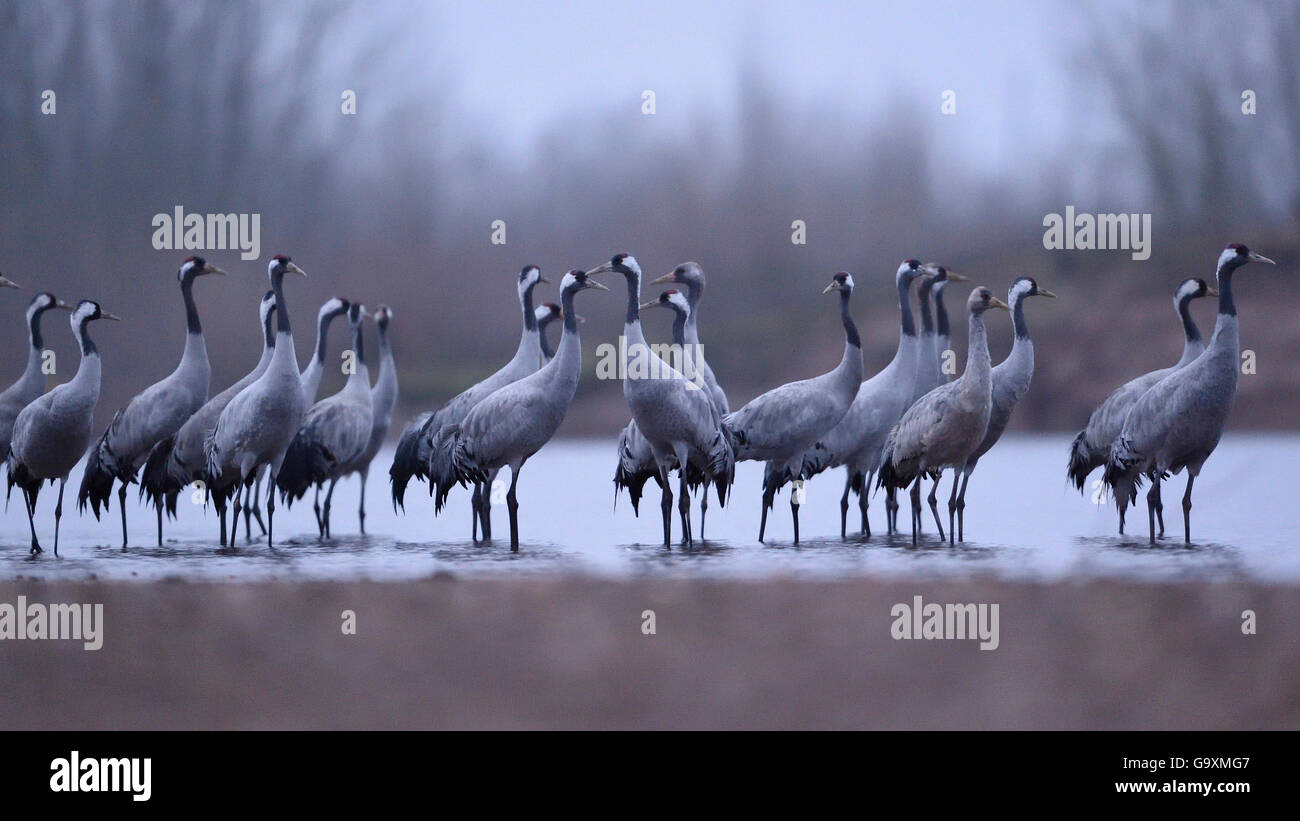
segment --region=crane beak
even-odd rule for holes
[[[670,272],[656,279],[649,284],[653,285],[662,284],[673,282],[675,282],[675,272]]]
[[[550,280],[546,279],[544,276],[540,276],[538,280],[538,284],[550,284]]]
[[[584,288],[589,288],[607,291],[610,289],[602,283],[588,279],[584,283]]]
[[[990,300],[990,307],[998,308],[1009,311],[1011,310],[1009,305],[996,297],[995,297]]]
[[[952,270],[948,270],[946,279],[951,282],[966,282],[970,281],[969,277],[955,273]]]
[[[227,272],[209,263],[204,265],[203,274],[214,274],[223,276],[227,276]]]
[[[2,275],[0,275],[0,287],[5,287],[17,289],[21,289],[21,286],[5,277]]]
[[[1035,291],[1037,295],[1055,299],[1057,294],[1045,289],[1039,288]]]
[[[837,281],[833,281],[823,290],[822,294],[826,294],[839,289],[840,285]]]
[[[60,309],[71,311],[75,310],[75,306],[66,302],[62,300],[56,300],[54,307]]]
[[[588,270],[586,273],[588,277],[595,276],[611,272],[613,271],[612,265],[608,262],[604,262],[594,268]]]
[[[1219,297],[1219,291],[1215,288],[1211,287],[1206,290],[1207,296],[1215,297]]]
[[[113,314],[107,312],[103,312],[101,308],[101,314],[100,318],[113,321],[121,321],[121,318]]]
[[[1251,252],[1249,255],[1250,260],[1254,262],[1261,262],[1269,264],[1276,265],[1275,261],[1257,253]]]
[[[662,304],[656,299],[643,303],[638,307],[642,310],[661,306]]]
[[[286,268],[286,271],[299,275],[306,278],[307,276],[306,272],[301,269],[296,263],[289,262]]]

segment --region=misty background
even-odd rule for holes
[[[1294,3],[926,2],[483,2],[2,2],[0,11],[0,269],[27,290],[0,293],[1,382],[18,377],[25,355],[24,307],[37,289],[71,300],[92,297],[127,321],[94,327],[106,368],[96,433],[130,397],[172,370],[181,353],[185,325],[175,270],[190,252],[152,249],[155,213],[261,213],[261,259],[244,263],[236,251],[199,252],[232,275],[195,286],[213,367],[213,394],[252,368],[261,345],[255,315],[270,254],[290,253],[311,278],[286,284],[300,361],[311,352],[315,309],[332,295],[389,306],[402,395],[392,430],[500,367],[520,335],[514,284],[520,266],[536,262],[552,278],[629,250],[651,279],[690,258],[702,263],[709,280],[700,322],[706,355],[736,408],[766,388],[833,368],[844,344],[834,304],[819,293],[836,270],[851,270],[868,374],[889,361],[899,332],[892,273],[907,256],[942,262],[1001,293],[1017,275],[1032,275],[1061,298],[1026,306],[1038,356],[1034,384],[1011,422],[1016,430],[1077,430],[1108,391],[1137,374],[1173,363],[1182,349],[1170,295],[1185,276],[1212,278],[1219,250],[1237,240],[1279,261],[1277,269],[1245,268],[1237,283],[1243,347],[1257,352],[1258,373],[1241,378],[1232,427],[1294,428],[1300,391],[1295,267],[1300,223],[1300,6]],[[621,332],[621,282],[612,294],[583,294],[584,378],[563,432],[612,436],[628,419],[619,384],[593,380],[596,346]],[[1126,251],[1044,251],[1042,218],[1070,205],[1080,212],[1152,213],[1152,257],[1139,263]],[[78,355],[62,315],[48,315],[44,337],[60,358],[56,382],[70,378]],[[966,286],[948,287],[955,346],[964,362]],[[1010,322],[995,317],[991,335],[995,359],[1010,347]],[[668,341],[669,312],[647,314],[648,337]],[[337,322],[327,362],[337,363],[347,334]],[[1194,310],[1208,337],[1215,309],[1204,300]],[[807,244],[791,244],[791,221],[807,223]],[[506,221],[507,244],[491,244],[493,220]],[[342,91],[355,90],[357,114],[341,113]],[[56,92],[56,114],[41,114],[43,90]],[[1242,114],[1244,89],[1255,91],[1257,114]],[[956,114],[941,114],[942,93],[955,91]],[[337,367],[322,386],[322,397],[343,383]],[[655,114],[642,114],[644,90],[655,92]]]

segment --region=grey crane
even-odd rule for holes
[[[361,534],[365,535],[365,493],[370,465],[384,442],[391,424],[392,415],[398,396],[398,379],[391,347],[388,336],[388,329],[393,313],[389,306],[380,304],[373,315],[377,325],[380,350],[380,363],[378,375],[371,391],[372,415],[372,427],[368,442],[361,456],[350,463],[344,474],[358,473],[361,479],[359,510],[359,526]],[[539,320],[539,332],[541,332],[542,324]]]
[[[319,539],[324,540],[331,537],[330,516],[333,492],[340,478],[357,467],[369,443],[373,427],[372,395],[369,373],[364,356],[362,323],[365,316],[364,306],[353,302],[347,311],[355,364],[343,388],[337,393],[317,403],[310,408],[288,449],[278,474],[277,484],[283,499],[291,506],[294,500],[301,498],[309,486],[319,487],[329,482],[323,509],[318,515]]]
[[[1041,288],[1032,277],[1020,277],[1009,287],[1008,300],[1011,310],[1014,335],[1013,346],[1007,358],[992,369],[992,380],[990,418],[984,438],[962,467],[953,474],[953,495],[949,501],[949,531],[953,529],[955,509],[958,541],[963,541],[965,498],[968,481],[981,457],[990,450],[1001,437],[1019,401],[1028,391],[1035,367],[1033,342],[1024,315],[1024,301],[1030,297],[1037,296],[1055,299],[1056,294]],[[961,482],[960,494],[957,489],[959,478]]]
[[[98,319],[119,320],[116,316],[102,311],[98,303],[83,299],[71,314],[71,326],[78,341],[81,358],[77,372],[71,380],[38,397],[24,408],[15,420],[8,462],[8,487],[18,486],[23,490],[32,538],[30,552],[33,556],[42,552],[34,524],[35,507],[41,486],[46,481],[59,481],[59,494],[55,512],[55,532],[54,553],[58,556],[58,538],[64,489],[70,472],[85,452],[91,440],[94,412],[100,393],[102,366],[98,350],[88,333],[87,324]]]
[[[52,309],[74,310],[74,306],[57,299],[51,293],[43,292],[33,297],[26,312],[29,343],[27,362],[22,376],[0,395],[0,464],[8,457],[14,422],[21,410],[44,393],[46,377],[42,370],[43,358],[43,340],[41,332],[41,320],[44,313]]]
[[[536,285],[547,282],[537,265],[525,265],[517,277],[517,295],[522,315],[522,331],[515,354],[507,364],[490,376],[454,397],[435,411],[419,415],[407,425],[400,437],[390,471],[394,507],[404,506],[404,492],[411,478],[430,479],[430,493],[435,496],[435,512],[440,512],[447,495],[456,483],[451,456],[452,443],[449,426],[459,424],[476,404],[496,390],[535,372],[539,368],[541,352],[537,321],[533,305],[533,292]],[[490,538],[490,480],[485,488],[482,483],[474,483],[471,501],[473,513],[472,538],[477,542],[480,523],[483,528],[484,538]],[[436,458],[443,472],[430,474],[430,468]],[[442,454],[434,453],[440,447]]]
[[[1082,492],[1088,476],[1093,470],[1104,465],[1114,441],[1119,435],[1129,412],[1143,394],[1167,375],[1190,364],[1205,350],[1205,344],[1189,310],[1192,300],[1208,296],[1218,296],[1218,291],[1210,287],[1201,278],[1189,278],[1180,283],[1174,293],[1173,302],[1184,332],[1184,344],[1181,357],[1172,367],[1156,370],[1130,380],[1111,393],[1091,414],[1086,427],[1076,435],[1070,447],[1067,475],[1076,488]],[[1162,511],[1158,511],[1161,536],[1164,530]],[[1123,534],[1124,516],[1121,510],[1119,533]]]
[[[21,286],[2,275],[0,275],[0,288],[7,288],[20,289]]]
[[[934,339],[935,359],[940,365],[940,372],[944,382],[952,381],[955,377],[955,373],[949,373],[944,367],[944,360],[951,348],[950,322],[944,299],[945,287],[952,281],[968,281],[966,277],[956,274],[942,266],[932,266],[943,270],[943,276],[936,278],[931,287],[935,314],[935,335]]]
[[[208,398],[211,371],[202,329],[193,295],[193,284],[198,277],[215,274],[224,276],[225,272],[200,257],[185,259],[177,274],[186,314],[187,332],[182,358],[170,375],[147,388],[116,413],[99,440],[88,454],[82,482],[78,492],[78,510],[84,510],[88,502],[97,520],[102,507],[106,513],[114,481],[120,481],[118,496],[122,527],[122,548],[126,549],[128,542],[125,505],[128,485],[133,482],[153,447],[160,441],[176,433],[180,427]],[[163,508],[160,501],[156,506],[158,546],[162,545]]]
[[[617,273],[625,278],[627,293],[622,360],[624,395],[638,429],[648,442],[653,453],[662,490],[661,509],[665,547],[671,546],[671,510],[673,497],[668,474],[674,467],[679,473],[679,514],[681,518],[683,544],[693,544],[688,483],[692,470],[699,470],[706,494],[709,482],[714,485],[720,504],[725,504],[727,492],[734,478],[734,457],[729,438],[722,427],[722,420],[707,392],[659,357],[646,342],[639,314],[642,276],[640,265],[631,254],[620,253],[587,273],[593,276],[605,273]]]
[[[1242,245],[1232,243],[1221,254],[1217,262],[1218,313],[1212,338],[1205,351],[1193,362],[1166,375],[1139,398],[1127,416],[1122,429],[1111,448],[1103,477],[1121,511],[1125,508],[1145,475],[1152,483],[1147,495],[1150,542],[1155,543],[1155,518],[1161,508],[1160,483],[1166,477],[1187,469],[1188,477],[1183,501],[1185,542],[1190,544],[1190,515],[1193,483],[1219,442],[1234,399],[1240,363],[1238,318],[1232,290],[1232,273],[1250,262],[1276,263]]]
[[[855,282],[848,272],[838,272],[823,292],[839,294],[841,320],[845,335],[845,348],[837,368],[815,378],[784,384],[757,397],[724,419],[725,426],[732,433],[737,460],[765,461],[764,482],[759,540],[763,542],[767,515],[778,489],[787,481],[803,481],[804,454],[841,421],[855,400],[863,375],[863,366],[860,337],[848,307]],[[791,507],[795,545],[799,540],[799,492],[791,492]]]
[[[987,288],[978,287],[968,297],[969,335],[967,363],[961,377],[952,382],[943,384],[926,394],[906,411],[887,439],[878,478],[878,486],[904,488],[911,484],[912,540],[915,546],[921,518],[920,486],[923,478],[945,469],[961,467],[982,441],[987,430],[991,408],[992,375],[983,313],[990,308],[1010,309]],[[948,536],[951,543],[956,534],[949,532]]]
[[[283,283],[286,273],[306,277],[306,273],[286,255],[276,254],[268,264],[268,276],[275,296],[277,333],[271,362],[259,377],[239,392],[223,409],[204,446],[205,459],[204,480],[210,496],[220,500],[235,497],[234,520],[238,521],[238,487],[253,481],[262,465],[269,465],[267,504],[267,545],[273,547],[273,521],[276,480],[287,449],[300,427],[307,408],[301,383]]]
[[[275,348],[275,333],[272,323],[275,306],[275,291],[267,291],[260,302],[258,310],[259,327],[264,343],[260,357],[254,368],[231,386],[210,399],[184,423],[174,436],[168,437],[155,445],[147,460],[141,477],[140,492],[154,504],[163,503],[168,515],[175,519],[177,497],[185,487],[202,478],[205,467],[204,443],[222,412],[232,399],[261,376],[270,364]],[[226,500],[222,497],[217,504],[220,520],[220,545],[227,546]],[[234,542],[235,528],[230,530],[230,543]],[[259,512],[258,521],[265,528]]]
[[[843,465],[846,469],[845,484],[841,500],[841,539],[846,537],[850,490],[858,494],[862,533],[871,536],[867,514],[871,480],[879,466],[880,456],[888,433],[911,403],[916,379],[919,343],[912,313],[909,293],[912,284],[924,271],[918,260],[908,258],[896,269],[895,281],[900,317],[900,332],[896,352],[885,368],[861,384],[853,402],[842,420],[821,437],[804,456],[803,472],[806,479],[830,468]],[[896,503],[891,495],[889,499],[891,521]]]
[[[619,491],[626,487],[635,514],[639,516],[639,503],[645,483],[652,478],[659,484],[659,472],[652,448],[633,420],[621,432],[617,445],[618,461],[614,478],[616,503]],[[689,350],[685,335],[685,328],[690,312],[690,299],[675,289],[662,292],[659,298],[640,305],[642,310],[654,307],[665,307],[674,311],[673,343],[685,358]],[[688,463],[687,487],[693,493],[704,480],[703,474]],[[700,539],[704,539],[705,520],[707,513],[707,491],[701,499]]]
[[[299,375],[308,409],[315,403],[319,394],[319,386],[323,376],[329,326],[335,318],[346,314],[349,308],[349,301],[333,296],[321,305],[317,315],[315,344],[311,358]],[[262,481],[268,468],[264,466],[259,470],[254,483],[247,486],[244,491],[244,517],[246,540],[251,542],[251,517],[257,519],[264,536],[266,532],[260,509],[260,500]],[[317,487],[314,502],[314,508],[318,522],[320,518],[319,486]]]
[[[452,426],[454,472],[459,482],[483,484],[505,465],[512,469],[511,484],[506,497],[510,523],[512,552],[519,549],[517,486],[522,466],[550,440],[562,422],[574,396],[581,372],[581,344],[574,304],[575,293],[587,289],[609,290],[577,269],[568,272],[561,281],[561,310],[564,318],[561,338],[556,356],[543,367],[531,374],[495,390],[475,405],[460,424]]]
[[[689,261],[679,265],[671,272],[654,280],[651,284],[677,283],[686,286],[689,310],[683,331],[684,344],[689,345],[692,352],[689,363],[700,375],[708,391],[711,400],[722,417],[730,412],[728,400],[705,356],[698,330],[699,310],[705,287],[705,278],[702,268],[698,263]],[[694,377],[693,373],[687,373],[687,377]]]
[[[554,321],[562,318],[562,312],[560,307],[554,303],[547,302],[537,306],[534,313],[536,318],[539,338],[539,346],[541,354],[541,362],[544,365],[554,357],[554,351],[551,347],[547,338],[546,329]],[[582,321],[581,316],[577,320]]]

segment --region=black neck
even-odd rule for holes
[[[901,321],[901,333],[906,336],[916,336],[916,331],[909,296],[911,278],[899,278],[898,284],[899,302]]]
[[[1201,340],[1201,335],[1190,313],[1190,304],[1193,298],[1190,294],[1179,299],[1178,310],[1185,334],[1185,338],[1187,342],[1195,342]]]
[[[546,328],[545,324],[539,323],[538,325],[539,341],[543,357],[549,359],[553,357],[554,353],[549,344],[546,334]]]
[[[935,303],[936,329],[938,335],[947,338],[950,334],[949,318],[943,298],[944,289],[942,287],[934,289]]]
[[[378,323],[378,334],[379,338],[381,355],[390,352],[390,345],[387,334],[388,328],[388,319],[381,319]]]
[[[1016,337],[1020,339],[1027,339],[1031,336],[1025,320],[1023,308],[1024,300],[1023,295],[1017,295],[1012,307],[1013,313],[1013,323]]]
[[[1231,287],[1231,278],[1236,266],[1226,265],[1218,270],[1219,314],[1233,316],[1237,315]]]
[[[90,337],[88,331],[88,321],[83,321],[78,327],[78,334],[81,345],[81,351],[83,356],[87,356],[98,353],[96,345]]]
[[[850,312],[849,307],[850,295],[848,289],[841,289],[840,294],[840,301],[841,315],[846,337],[846,342],[851,345],[860,349],[861,345],[859,334]]]
[[[275,336],[272,325],[273,316],[275,312],[273,311],[268,313],[263,324],[264,334],[264,344],[266,348],[273,348]]]
[[[323,313],[318,318],[318,331],[316,349],[316,357],[323,366],[327,348],[327,342],[328,328],[333,318],[333,313]]]
[[[932,333],[934,329],[930,303],[931,282],[927,281],[922,283],[918,289],[919,302],[923,332]]]
[[[533,305],[533,298],[532,293],[536,282],[525,287],[522,297],[522,306],[524,327],[528,331],[536,331],[538,328]]]
[[[640,280],[639,275],[625,275],[628,299],[625,323],[632,324],[639,321],[639,302]],[[566,326],[568,321],[569,314],[568,307],[564,307]]]
[[[40,350],[43,346],[43,341],[40,326],[43,310],[39,309],[32,313],[29,325],[29,338],[32,349]]]
[[[351,332],[353,349],[356,357],[356,362],[357,366],[364,365],[365,360],[364,355],[362,320],[361,322],[360,316],[356,321],[352,323]]]
[[[687,318],[687,314],[674,310],[674,318],[672,334],[674,344],[684,347],[686,343],[685,339],[684,330]]]
[[[565,334],[572,333],[577,334],[577,315],[574,309],[574,294],[578,288],[568,288],[563,291],[561,295],[561,306],[563,317],[563,326]],[[636,319],[635,314],[631,319]],[[633,311],[637,307],[634,304]]]
[[[194,277],[186,275],[181,282],[181,290],[186,310],[187,330],[189,334],[201,334],[202,330],[197,309],[192,292]]]
[[[291,333],[291,328],[283,291],[283,273],[278,271],[273,276],[272,285],[276,302],[276,315],[277,333]]]

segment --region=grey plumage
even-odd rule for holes
[[[702,268],[698,263],[689,261],[678,266],[671,272],[655,280],[652,284],[675,283],[686,286],[689,311],[683,330],[683,343],[692,347],[690,366],[698,371],[713,404],[722,417],[730,412],[729,402],[705,356],[698,329],[700,308],[705,287],[705,278]],[[695,373],[687,373],[687,377],[694,378]]]
[[[325,359],[327,352],[329,326],[335,318],[346,314],[349,309],[349,301],[337,297],[333,297],[322,304],[317,314],[315,344],[311,358],[300,374],[300,380],[306,401],[309,407],[316,402],[319,392],[319,386],[323,376]]]
[[[542,366],[552,359],[555,353],[549,343],[547,336],[547,327],[553,322],[562,317],[562,311],[558,305],[548,302],[536,307],[534,311],[537,323],[539,344]],[[582,321],[581,316],[578,321]]]
[[[1185,539],[1190,544],[1190,516],[1192,487],[1205,461],[1216,448],[1234,400],[1240,362],[1238,320],[1232,289],[1232,276],[1236,269],[1250,262],[1274,262],[1234,242],[1221,253],[1217,267],[1219,310],[1212,339],[1204,352],[1191,363],[1166,375],[1139,398],[1129,413],[1109,455],[1103,479],[1111,491],[1122,516],[1144,475],[1153,482],[1147,496],[1151,543],[1155,541],[1155,519],[1161,510],[1160,483],[1166,476],[1188,469],[1188,479],[1183,500]]]
[[[963,540],[965,497],[968,482],[981,457],[994,446],[1004,432],[1018,402],[1027,392],[1031,383],[1035,365],[1033,344],[1028,325],[1024,317],[1024,300],[1033,295],[1055,299],[1055,294],[1039,287],[1034,278],[1020,277],[1008,289],[1008,303],[1011,309],[1014,335],[1013,347],[1007,358],[992,369],[990,417],[984,437],[979,445],[953,477],[953,495],[949,501],[949,530],[956,524],[958,541]],[[961,485],[959,494],[957,488],[959,478]]]
[[[400,437],[390,473],[394,506],[404,508],[404,492],[411,478],[428,479],[435,502],[435,512],[440,512],[451,489],[457,482],[453,461],[451,426],[460,424],[475,405],[496,390],[535,372],[539,367],[541,351],[533,302],[533,289],[544,280],[537,265],[526,265],[517,277],[517,295],[522,315],[522,331],[515,354],[507,364],[490,376],[454,397],[435,411],[420,415],[407,425]],[[472,536],[477,540],[478,528],[482,523],[485,538],[490,537],[490,493],[485,493],[481,484],[476,482],[471,499],[473,517]]]
[[[887,438],[877,485],[899,489],[911,485],[913,543],[915,544],[920,520],[920,485],[922,477],[937,471],[962,466],[984,438],[991,410],[991,369],[983,313],[991,307],[1009,308],[984,287],[973,290],[966,304],[970,315],[967,364],[960,378],[933,389],[908,409]]]
[[[107,512],[109,496],[115,481],[121,482],[118,494],[124,549],[128,543],[125,504],[127,485],[135,481],[137,473],[156,444],[177,432],[181,426],[208,398],[211,371],[202,330],[192,292],[194,281],[200,276],[226,273],[199,257],[191,257],[182,264],[177,275],[186,311],[187,331],[183,355],[178,365],[166,378],[148,387],[117,412],[95,446],[89,453],[78,497],[78,508],[83,511],[88,503],[98,520],[101,506]],[[158,545],[162,545],[162,506],[160,502],[156,507],[158,527]]]
[[[31,555],[42,553],[34,525],[35,508],[41,485],[47,481],[59,481],[59,492],[55,515],[55,555],[58,556],[58,537],[63,495],[68,475],[90,443],[94,412],[100,392],[102,369],[99,353],[87,330],[88,323],[97,319],[118,320],[116,316],[103,312],[97,303],[84,299],[71,314],[71,326],[79,344],[81,359],[77,372],[69,382],[58,386],[33,401],[20,412],[15,420],[8,463],[8,487],[19,486],[23,491],[32,536]]]
[[[541,369],[494,391],[473,407],[453,430],[453,463],[457,481],[482,485],[504,466],[511,466],[512,477],[507,496],[512,550],[517,551],[519,544],[517,486],[522,466],[549,441],[562,422],[575,393],[581,370],[581,344],[573,300],[578,291],[590,288],[609,290],[580,270],[571,270],[561,281],[561,297],[564,327],[556,356]]]
[[[73,306],[59,300],[49,293],[39,293],[30,301],[26,314],[29,343],[26,366],[21,377],[0,395],[0,464],[8,458],[14,422],[21,410],[44,393],[46,377],[42,370],[43,342],[41,331],[42,316],[47,310],[58,308],[73,311]]]
[[[646,342],[639,314],[642,273],[638,262],[629,254],[621,253],[587,273],[592,276],[610,272],[623,275],[627,290],[623,353],[623,391],[637,427],[649,444],[654,456],[662,490],[661,509],[665,547],[671,544],[671,517],[672,493],[667,476],[673,468],[679,471],[679,514],[681,518],[683,544],[692,544],[688,484],[693,468],[701,473],[701,484],[714,484],[720,503],[724,505],[734,474],[734,458],[730,443],[722,428],[721,418],[707,392],[688,380],[687,376],[662,360]]]
[[[337,393],[313,405],[307,412],[285,455],[275,483],[289,506],[314,484],[318,490],[328,482],[324,508],[317,512],[319,536],[322,540],[331,537],[330,517],[333,491],[342,476],[357,468],[370,440],[373,426],[373,415],[370,379],[364,355],[362,324],[365,314],[364,307],[354,302],[349,304],[348,319],[355,364],[343,388]]]
[[[276,340],[271,362],[261,375],[237,394],[220,413],[218,420],[205,442],[205,465],[204,480],[210,495],[220,504],[234,493],[236,501],[235,520],[238,521],[238,487],[253,480],[262,465],[269,465],[267,503],[267,544],[273,547],[273,521],[276,480],[287,448],[300,427],[307,408],[301,382],[282,280],[287,273],[307,276],[289,257],[278,254],[268,263],[268,274],[276,300]]]
[[[391,423],[391,418],[398,396],[398,379],[391,347],[388,336],[388,327],[392,317],[392,309],[386,305],[379,305],[375,312],[380,348],[380,361],[378,375],[371,391],[372,427],[368,442],[361,456],[348,465],[345,475],[355,472],[359,474],[361,479],[359,510],[359,525],[361,534],[365,535],[365,492],[370,465],[386,439]]]
[[[258,379],[270,364],[275,349],[275,333],[272,323],[275,306],[275,291],[268,291],[259,303],[258,321],[264,344],[260,357],[254,368],[229,387],[210,399],[184,423],[174,436],[168,437],[155,445],[146,461],[140,484],[140,493],[153,504],[163,504],[168,516],[175,517],[177,497],[185,487],[202,478],[205,468],[204,444],[226,406],[246,387]],[[227,546],[226,506],[223,498],[218,506],[221,523],[220,545]]]
[[[908,259],[897,268],[894,281],[900,313],[900,332],[896,353],[885,368],[862,383],[849,409],[839,423],[825,433],[803,457],[803,476],[808,479],[827,469],[843,465],[846,470],[845,485],[841,500],[841,538],[846,536],[850,491],[858,493],[862,530],[869,537],[870,531],[867,518],[869,478],[877,469],[886,437],[911,402],[916,378],[919,343],[910,303],[910,285],[924,272],[918,260]]]
[[[839,271],[823,292],[839,295],[841,320],[845,334],[845,347],[840,363],[832,370],[815,378],[784,384],[759,396],[725,418],[724,425],[733,438],[736,460],[766,461],[759,538],[763,540],[767,515],[777,491],[785,482],[803,480],[804,454],[842,420],[856,397],[863,375],[861,344],[858,332],[848,308],[854,285],[852,275]],[[791,506],[795,544],[799,542],[798,493],[791,493]]]
[[[1190,312],[1190,301],[1207,296],[1217,296],[1218,292],[1210,288],[1202,278],[1189,278],[1180,283],[1173,294],[1173,303],[1184,332],[1184,344],[1181,357],[1173,366],[1146,373],[1127,382],[1111,393],[1092,413],[1085,428],[1077,435],[1071,444],[1067,473],[1071,482],[1082,492],[1088,475],[1106,462],[1111,446],[1122,430],[1123,425],[1134,404],[1153,386],[1167,375],[1190,364],[1205,350],[1205,344]]]

